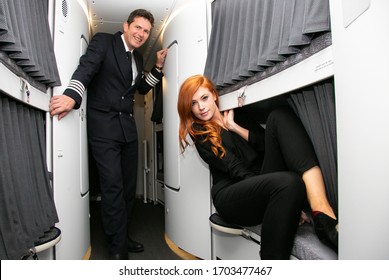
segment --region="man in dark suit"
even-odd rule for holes
[[[104,230],[108,238],[110,259],[128,259],[128,251],[133,252],[143,251],[143,245],[131,239],[128,234],[129,220],[135,197],[138,153],[138,144],[136,124],[133,115],[134,95],[136,91],[143,95],[148,93],[163,77],[162,70],[167,53],[167,49],[158,51],[155,65],[146,76],[143,71],[143,57],[136,49],[142,46],[149,37],[154,21],[153,15],[145,10],[139,9],[132,12],[123,26],[124,33],[119,32],[115,34],[97,33],[92,39],[85,54],[80,58],[80,63],[63,95],[53,96],[50,101],[50,112],[52,116],[58,115],[58,121],[72,110],[80,107],[85,89],[88,88],[87,113],[87,119],[88,139],[92,154],[95,160],[100,180],[102,215]]]

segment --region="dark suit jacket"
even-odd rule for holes
[[[138,69],[138,74],[135,80],[135,84],[132,87],[132,71],[130,65],[121,36],[121,31],[113,35],[105,33],[97,33],[92,39],[85,54],[80,59],[80,63],[73,75],[69,87],[65,90],[64,94],[73,98],[76,102],[75,110],[80,107],[82,100],[84,89],[88,88],[87,99],[87,116],[88,136],[130,142],[137,138],[135,121],[133,117],[134,94],[137,90],[140,94],[145,94],[161,80],[163,75],[162,73],[153,68],[147,76],[143,73],[143,59],[141,54],[134,49],[133,55]]]

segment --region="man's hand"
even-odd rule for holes
[[[163,68],[168,51],[168,49],[166,48],[161,50],[156,53],[157,58],[156,59],[156,66],[162,68]]]
[[[58,115],[58,120],[62,119],[64,117],[74,108],[75,102],[72,98],[65,95],[59,95],[57,96],[53,96],[50,100],[49,107],[49,111],[52,117],[56,115]]]

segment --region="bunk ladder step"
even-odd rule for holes
[[[53,247],[54,246],[61,240],[61,231],[60,229],[56,227],[52,227],[51,229],[46,232],[45,232],[43,236],[39,238],[35,243],[34,241],[34,247],[29,250],[29,254],[28,254],[21,259],[25,260],[31,257],[35,260],[38,260],[37,253],[41,252]]]

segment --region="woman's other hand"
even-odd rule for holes
[[[249,131],[246,129],[237,124],[234,119],[234,112],[231,108],[231,110],[224,111],[223,116],[223,122],[225,129],[226,129],[239,135],[244,139],[247,141],[248,141]]]
[[[224,114],[223,123],[226,129],[229,130],[234,131],[236,124],[234,120],[234,111],[231,109],[232,110],[228,110],[224,111]]]

